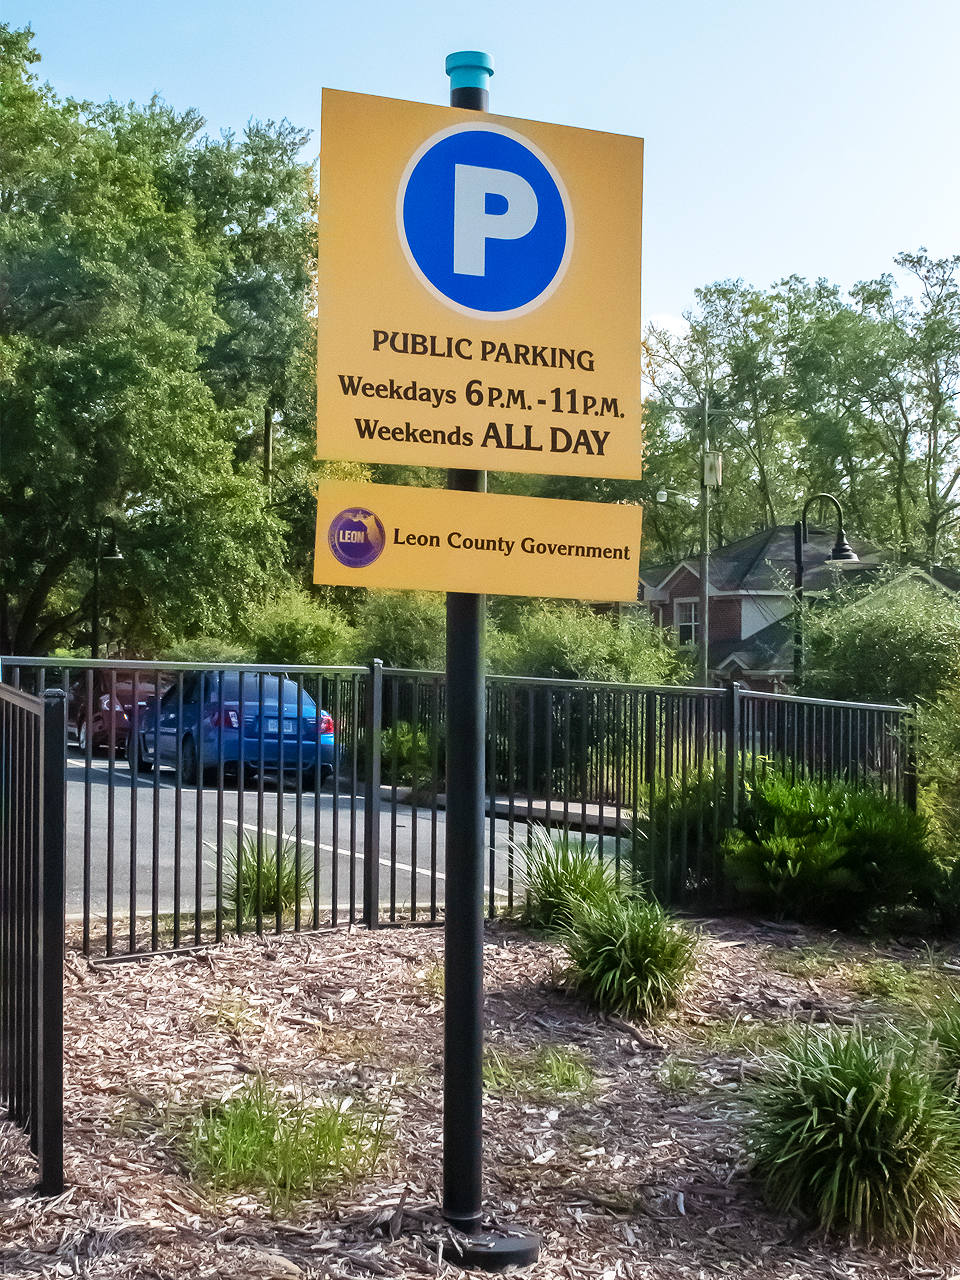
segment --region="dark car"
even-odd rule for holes
[[[125,752],[129,733],[134,717],[134,702],[138,703],[140,716],[156,693],[156,683],[150,675],[138,676],[135,688],[132,672],[124,671],[115,674],[108,669],[98,668],[91,671],[89,686],[86,672],[70,683],[67,709],[68,731],[72,731],[81,750],[86,751],[88,738],[93,751],[108,750],[112,741],[116,754]],[[169,679],[162,679],[160,686],[161,693],[169,685]]]
[[[318,709],[313,698],[290,678],[246,672],[188,673],[181,686],[169,688],[158,704],[149,704],[139,715],[139,732],[128,752],[131,770],[146,772],[155,765],[179,768],[182,782],[194,786],[202,776],[212,776],[222,763],[226,772],[299,771],[303,788],[311,789],[315,786],[317,765],[321,784],[333,775],[335,764],[334,725],[328,712]]]

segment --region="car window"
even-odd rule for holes
[[[176,704],[177,696],[177,687],[174,685],[166,691],[161,700],[161,708],[165,709],[169,709]]]
[[[280,676],[272,675],[261,675],[253,672],[231,672],[222,673],[206,673],[205,678],[205,698],[207,702],[218,702],[221,696],[224,702],[238,702],[242,699],[245,705],[257,705],[262,699],[265,704],[276,704],[281,686]],[[284,678],[282,682],[282,700],[284,706],[296,708],[298,697],[298,687],[295,681]],[[312,714],[315,710],[315,702],[305,689],[302,696],[302,706],[304,714]]]

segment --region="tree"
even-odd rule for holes
[[[803,620],[805,663],[803,694],[822,698],[877,703],[912,703],[936,699],[955,672],[960,645],[960,599],[908,575],[890,576],[883,583],[854,596],[839,590],[834,599],[805,610]]]
[[[714,501],[713,529],[720,542],[738,537],[755,528],[781,523],[793,500],[803,435],[791,400],[786,338],[800,307],[810,304],[801,282],[792,278],[767,295],[749,288],[740,281],[726,281],[697,291],[698,311],[687,315],[690,330],[681,336],[651,327],[646,334],[647,374],[664,421],[686,443],[694,493],[700,490],[696,463],[704,413],[707,409],[710,443],[724,452],[724,485]]]
[[[713,409],[711,438],[724,452],[725,484],[715,504],[714,530],[719,542],[742,536],[756,527],[791,522],[806,496],[824,489],[842,498],[850,527],[910,561],[929,564],[960,555],[960,427],[956,408],[960,389],[960,256],[933,260],[923,251],[898,256],[895,264],[920,284],[919,300],[899,296],[892,275],[856,285],[847,301],[825,280],[811,284],[792,276],[764,293],[730,280],[700,290],[684,336],[650,327],[646,335],[646,374],[655,389],[646,419],[656,414],[661,436],[682,440],[691,463],[695,460],[704,401]]]
[[[657,629],[645,618],[619,620],[608,615],[599,615],[584,606],[564,602],[538,601],[522,606],[503,619],[502,629],[492,629],[488,640],[490,670],[499,674],[557,679],[608,681],[643,684],[671,684],[687,675],[682,658]]]
[[[283,572],[283,525],[271,503],[249,438],[268,410],[282,417],[307,331],[310,173],[294,156],[305,135],[287,125],[251,125],[243,142],[199,138],[202,121],[194,111],[178,113],[156,99],[144,107],[63,102],[33,74],[32,32],[0,27],[0,71],[5,107],[1,124],[5,163],[0,194],[0,244],[7,282],[0,313],[0,406],[2,421],[0,643],[6,652],[42,653],[58,640],[83,639],[98,528],[113,519],[124,554],[122,573],[102,574],[104,611],[127,646],[139,650],[183,635],[230,632]],[[296,452],[305,428],[298,418]]]

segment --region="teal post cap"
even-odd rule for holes
[[[494,74],[494,63],[491,55],[477,51],[463,51],[449,54],[445,60],[445,69],[451,80],[451,89],[465,88],[469,87],[484,89],[488,88],[488,78]]]

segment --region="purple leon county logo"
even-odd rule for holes
[[[385,533],[383,525],[375,514],[365,508],[350,508],[339,513],[331,521],[328,532],[328,543],[333,554],[344,565],[354,568],[364,568],[373,563],[382,552],[385,545]]]

